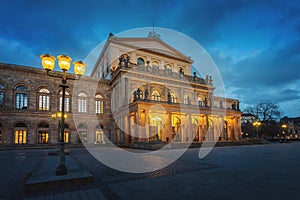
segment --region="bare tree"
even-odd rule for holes
[[[249,113],[250,113],[256,116],[258,120],[262,122],[266,122],[278,119],[279,118],[281,113],[280,112],[279,106],[275,103],[269,102],[265,103],[259,103],[255,105],[249,106],[243,111]]]
[[[265,135],[274,136],[278,132],[277,128],[278,129],[276,121],[280,116],[281,113],[279,107],[276,103],[270,102],[266,102],[262,103],[259,103],[255,105],[249,106],[243,112],[250,113],[256,116],[257,120],[261,122],[260,133],[259,131],[259,136]]]

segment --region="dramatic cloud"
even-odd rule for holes
[[[9,0],[1,2],[0,11],[0,61],[36,67],[40,67],[39,54],[48,53],[55,55],[63,53],[70,55],[74,60],[84,59],[91,50],[107,38],[110,32],[117,33],[135,28],[152,26],[153,22],[157,26],[176,30],[189,36],[201,44],[209,53],[219,68],[225,84],[227,96],[240,99],[242,108],[248,105],[262,101],[271,101],[278,102],[285,114],[292,116],[300,116],[299,106],[300,84],[300,1],[275,0],[271,2],[255,0],[230,0],[218,1],[192,0],[185,2],[179,0],[171,1],[139,1],[135,0],[119,1],[104,0],[100,1],[91,0],[81,1],[42,1],[19,1]],[[199,66],[203,68],[210,66]]]

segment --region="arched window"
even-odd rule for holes
[[[50,110],[50,91],[46,88],[44,87],[38,90],[39,94],[38,93],[39,97],[38,110]]]
[[[161,97],[160,93],[156,90],[155,89],[152,93],[151,98],[152,96],[152,100],[157,101],[161,101]]]
[[[104,100],[102,95],[98,94],[95,96],[95,113],[98,114],[103,114],[104,112]]]
[[[65,100],[64,111],[66,112],[70,112],[70,95],[69,91],[66,90],[65,93]],[[59,111],[62,111],[62,90],[60,90],[59,93]]]
[[[144,66],[144,62],[145,63],[143,58],[138,58],[137,60],[137,64],[140,66]]]
[[[0,83],[0,108],[2,108],[4,104],[4,89],[5,89],[4,85]]]
[[[78,112],[85,113],[87,112],[87,95],[85,93],[81,92],[78,94]]]
[[[190,102],[189,96],[187,95],[185,95],[184,98],[184,104],[189,104]]]
[[[23,123],[18,123],[15,125],[14,132],[14,144],[26,144],[27,142],[27,125]]]
[[[152,67],[157,68],[159,68],[159,63],[157,61],[153,61],[152,63]]]
[[[28,91],[26,87],[22,85],[16,87],[15,96],[15,108],[18,109],[28,109]]]
[[[173,93],[171,93],[171,103],[178,103],[178,100],[175,94]]]
[[[202,107],[203,105],[203,101],[201,97],[199,95],[197,101],[198,102],[198,106]]]
[[[179,72],[180,74],[184,74],[184,68],[183,67],[179,67],[178,73]]]
[[[172,70],[172,66],[169,64],[167,64],[166,67],[167,70]]]

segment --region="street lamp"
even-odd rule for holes
[[[257,127],[256,128],[256,133],[258,137],[258,128],[261,124],[261,122],[259,121],[257,121],[253,123],[253,126]]]
[[[69,57],[65,55],[61,55],[57,56],[58,60],[58,64],[60,68],[62,71],[62,73],[54,72],[56,73],[52,73],[50,72],[54,69],[55,63],[56,58],[48,54],[44,54],[40,56],[43,68],[47,71],[47,75],[48,75],[52,77],[60,78],[63,82],[59,85],[62,89],[62,102],[61,110],[60,114],[56,116],[52,115],[52,117],[56,117],[60,118],[60,135],[58,143],[58,150],[59,164],[56,169],[56,175],[63,175],[67,174],[67,168],[65,164],[64,139],[65,119],[65,92],[66,88],[68,88],[67,84],[67,80],[75,80],[75,78],[67,76],[67,72],[70,68],[72,59]],[[81,61],[76,61],[78,62],[73,62],[75,75],[76,74],[79,78],[83,75],[85,71],[86,64]]]

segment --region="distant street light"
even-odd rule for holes
[[[285,130],[287,129],[287,125],[285,124],[284,124],[280,127],[282,127],[283,131],[282,131],[284,142],[286,142]]]
[[[257,137],[259,137],[258,132],[258,127],[261,126],[261,122],[259,121],[257,121],[253,123],[253,126],[257,127],[256,128],[256,133]]]
[[[56,72],[50,73],[54,68],[56,58],[48,54],[44,54],[40,56],[42,63],[43,68],[47,71],[47,75],[48,75],[52,77],[60,78],[62,80],[62,84],[58,85],[62,88],[62,93],[61,112],[56,113],[52,114],[52,118],[59,118],[60,120],[60,135],[58,143],[58,150],[59,164],[56,169],[56,175],[63,175],[67,174],[67,168],[65,164],[64,140],[65,118],[66,118],[65,109],[65,91],[67,87],[68,89],[67,80],[74,80],[77,78],[69,77],[67,76],[67,72],[70,68],[71,62],[71,58],[65,55],[61,55],[57,56],[58,60],[58,64],[62,72]],[[76,74],[79,79],[85,72],[85,70],[86,64],[81,61],[76,61],[78,62],[73,62],[75,75]]]

